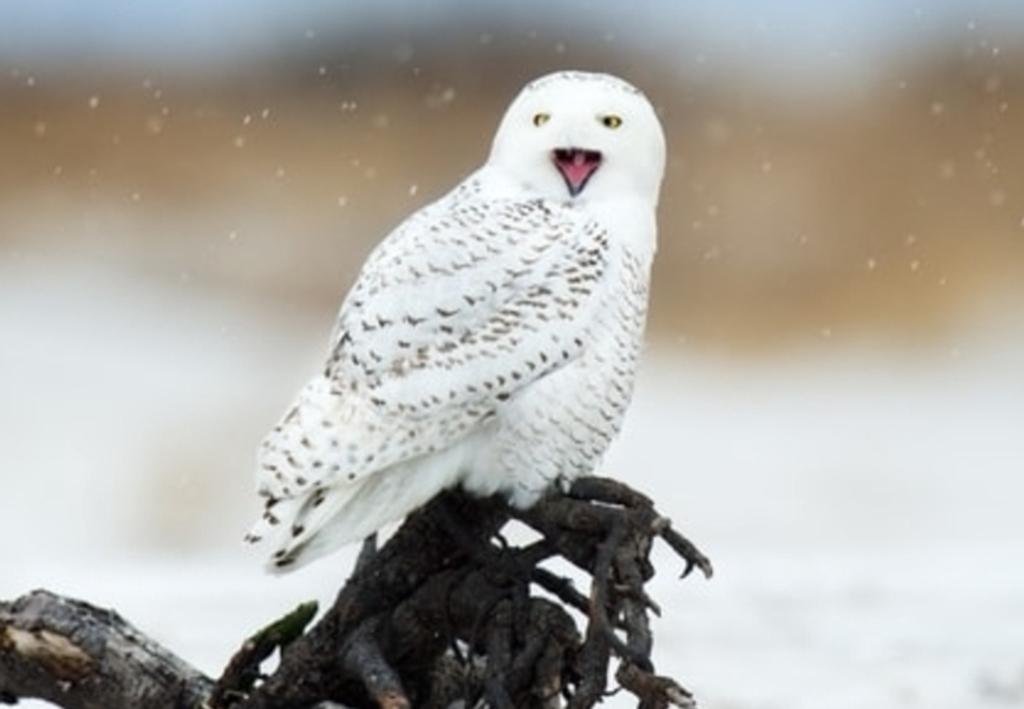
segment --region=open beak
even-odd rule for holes
[[[602,158],[601,152],[576,148],[556,148],[552,154],[553,162],[560,172],[569,190],[571,196],[577,196],[600,166]]]

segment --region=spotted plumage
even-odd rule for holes
[[[325,367],[306,387],[259,448],[258,481],[266,511],[248,538],[272,537],[271,570],[288,570],[404,516],[441,489],[458,484],[479,495],[504,492],[515,505],[529,506],[554,483],[592,472],[619,429],[630,398],[647,308],[649,272],[655,244],[655,210],[664,162],[664,138],[652,107],[634,87],[608,75],[563,71],[528,84],[505,113],[487,163],[448,194],[407,218],[371,254],[342,306]]]

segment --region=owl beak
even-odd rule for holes
[[[552,154],[553,162],[562,175],[571,196],[575,197],[583,190],[589,180],[600,166],[602,158],[601,152],[576,148],[556,148]]]

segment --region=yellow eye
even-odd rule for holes
[[[622,125],[623,121],[621,117],[613,114],[609,114],[601,117],[601,123],[606,127],[610,129],[617,129]]]
[[[549,113],[545,113],[541,112],[543,113],[538,113],[533,116],[533,124],[538,127],[543,125],[549,121],[551,117]]]

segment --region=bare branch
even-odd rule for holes
[[[67,599],[45,591],[34,591],[10,603],[0,603],[0,696],[7,698],[39,698],[70,709],[128,709],[156,706],[172,709],[192,709],[201,705],[211,694],[213,682],[120,618],[116,613],[81,602]]]

